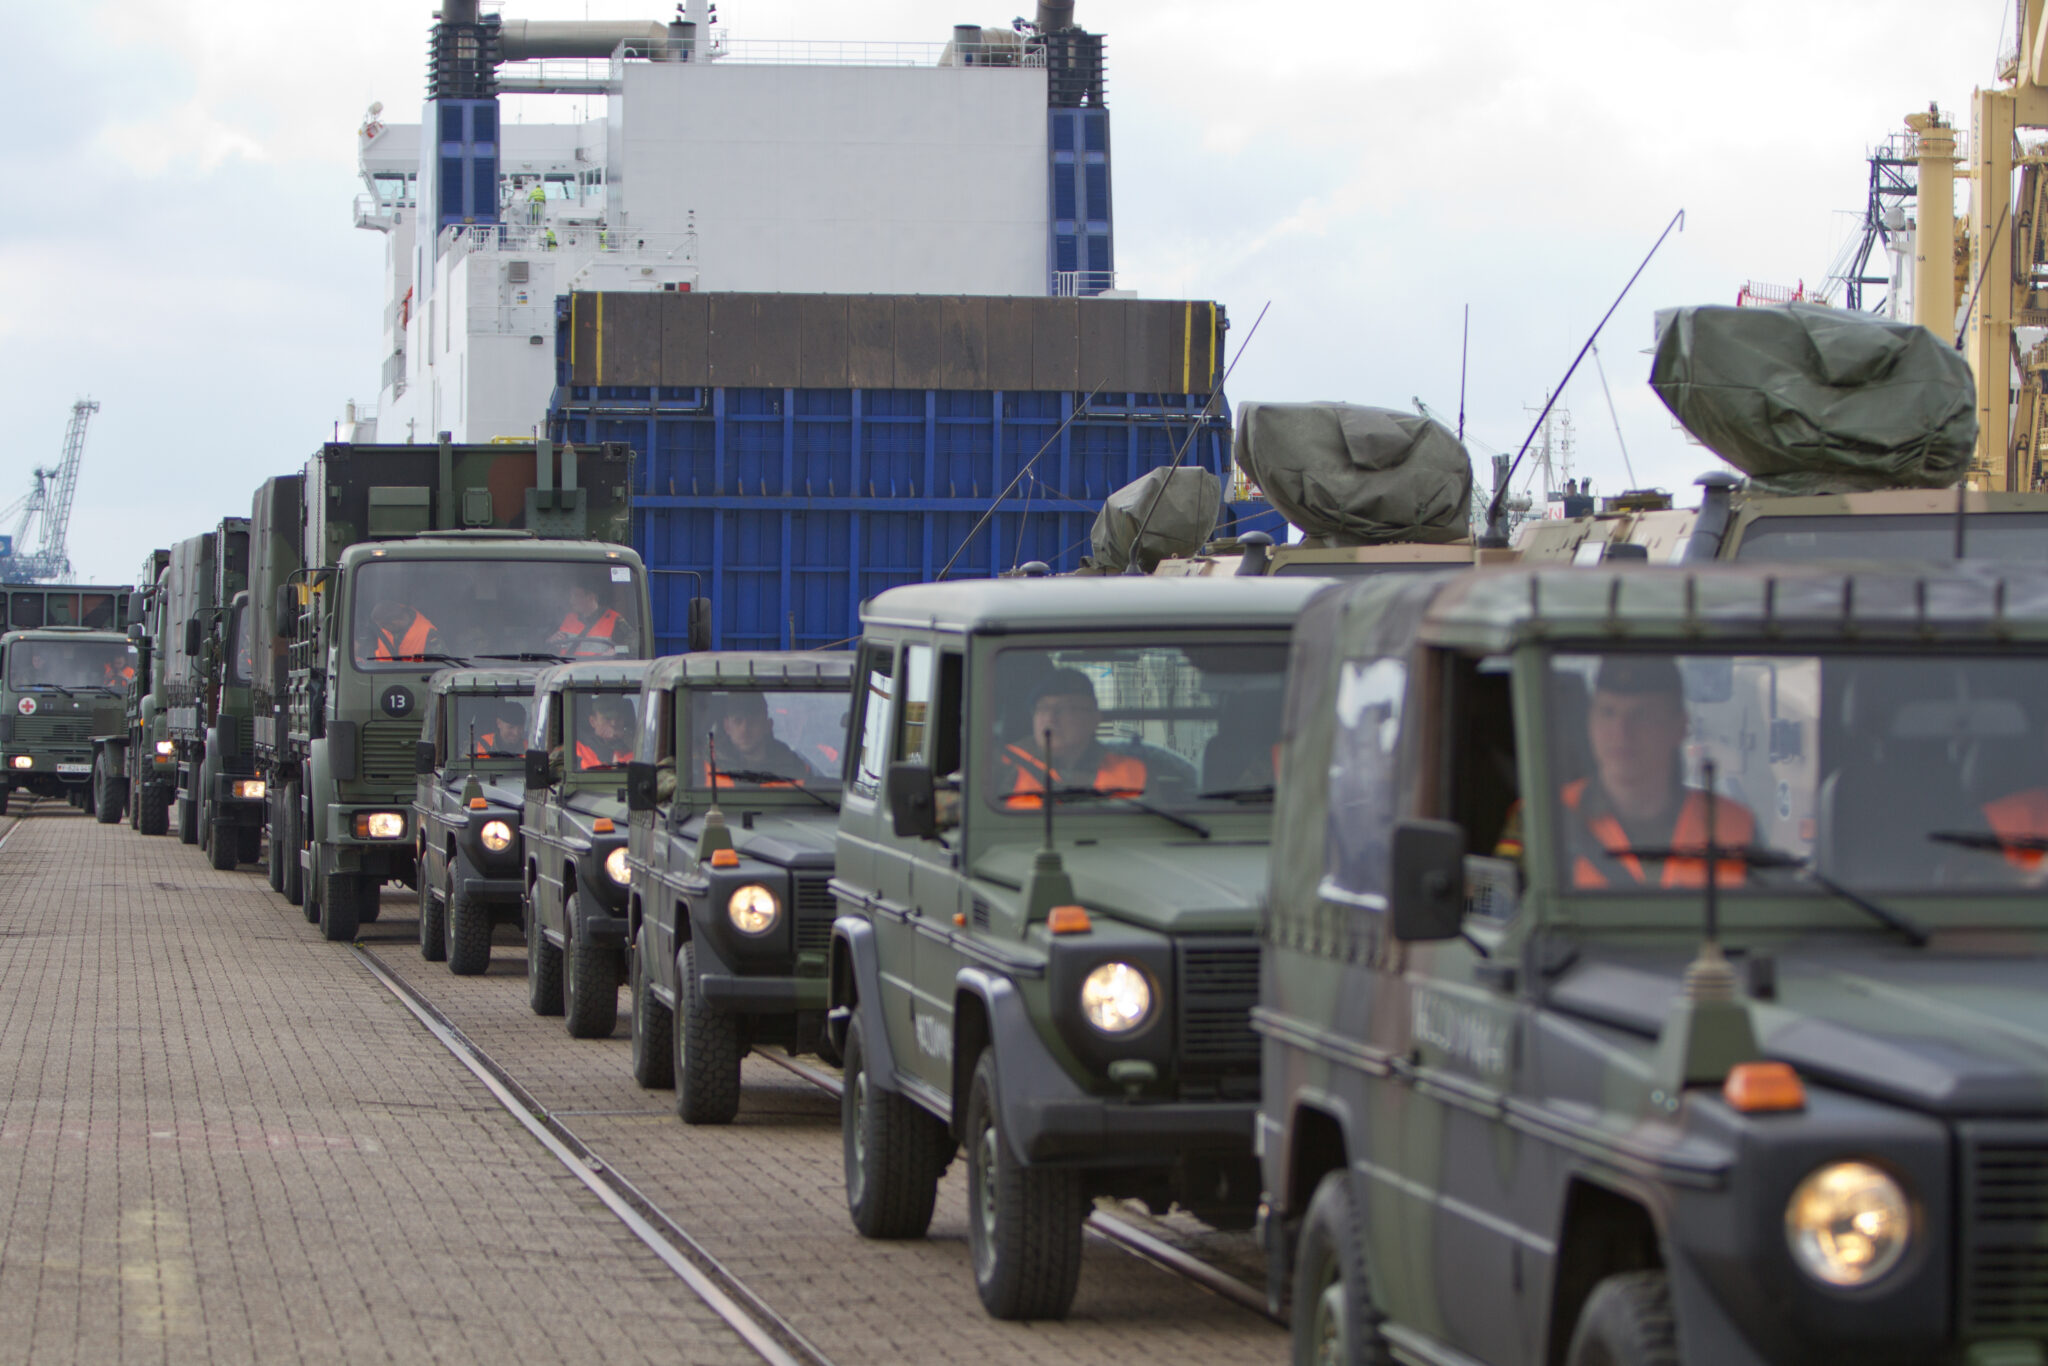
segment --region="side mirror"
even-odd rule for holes
[[[126,636],[128,640],[140,646],[146,639],[144,628],[141,622],[137,621],[131,623],[126,630]]]
[[[551,779],[548,750],[540,749],[528,749],[525,754],[525,776],[526,786],[530,789],[544,789],[550,786]]]
[[[712,647],[712,624],[711,599],[697,596],[689,602],[687,621],[688,625],[687,648],[693,652],[709,651]]]
[[[1390,905],[1394,938],[1412,943],[1453,939],[1461,933],[1465,911],[1464,864],[1467,837],[1462,827],[1452,822],[1409,820],[1398,822],[1392,835]]]
[[[918,762],[891,763],[887,773],[885,789],[895,835],[935,840],[939,836],[934,775],[928,767]]]
[[[202,625],[197,616],[187,619],[185,624],[184,651],[188,657],[195,657],[199,654],[203,638]]]
[[[126,619],[132,624],[139,624],[144,617],[146,609],[145,595],[139,591],[128,595],[126,602]]]
[[[415,771],[417,775],[430,775],[436,771],[436,746],[432,740],[423,739],[416,742]]]
[[[654,764],[636,760],[628,762],[626,770],[626,798],[628,810],[634,812],[653,810],[657,805],[656,769]]]

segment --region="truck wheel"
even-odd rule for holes
[[[466,882],[452,868],[448,877],[445,923],[446,960],[451,973],[464,976],[481,975],[488,971],[493,924],[489,909],[478,904],[469,893]]]
[[[365,878],[359,873],[333,871],[324,875],[319,897],[318,922],[323,937],[330,942],[345,942],[353,939],[359,927],[362,902],[364,898]]]
[[[261,827],[244,825],[235,828],[235,846],[238,863],[255,863],[261,860],[263,855],[263,832]]]
[[[301,857],[305,844],[305,833],[302,822],[299,786],[295,780],[286,790],[282,815],[284,836],[284,845],[281,855],[282,892],[290,905],[302,905],[305,899],[305,875]]]
[[[523,901],[523,918],[526,934],[528,965],[529,1005],[534,1014],[542,1016],[558,1015],[562,1010],[562,950],[548,941],[541,926],[538,912],[530,892]]]
[[[283,816],[281,799],[274,790],[266,802],[266,811],[268,835],[266,860],[269,883],[272,889],[280,892],[284,890],[285,869],[283,860],[285,849],[285,824]]]
[[[649,932],[643,926],[629,952],[629,991],[631,1015],[631,1069],[635,1080],[643,1089],[670,1089],[675,1083],[672,1033],[673,1013],[652,996],[642,953]]]
[[[381,898],[384,878],[365,875],[363,883],[362,898],[359,904],[359,923],[368,924],[377,922],[381,915]]]
[[[162,836],[168,834],[169,816],[169,796],[160,784],[144,781],[140,785],[137,801],[137,827],[142,834],[148,836]],[[0,799],[0,812],[4,812],[4,799]]]
[[[418,872],[418,930],[420,947],[423,959],[429,962],[445,961],[447,953],[444,903],[435,898],[432,881],[427,874],[427,865],[422,857]]]
[[[1364,1231],[1357,1225],[1347,1172],[1340,1170],[1324,1175],[1311,1199],[1296,1250],[1292,1299],[1292,1361],[1298,1366],[1390,1366],[1393,1358],[1379,1330],[1380,1317],[1373,1308],[1364,1259]]]
[[[872,1239],[908,1239],[924,1237],[932,1219],[939,1176],[952,1151],[952,1140],[942,1123],[900,1093],[886,1091],[871,1081],[866,1064],[861,1020],[857,1009],[848,1029],[841,1101],[843,1162],[848,1209],[858,1233]]]
[[[239,832],[231,821],[218,819],[211,823],[209,838],[207,842],[210,865],[217,871],[232,871],[238,866],[240,849]]]
[[[707,1003],[701,995],[692,944],[684,943],[677,957],[677,998],[680,1012],[671,1030],[677,1114],[687,1124],[727,1124],[733,1120],[739,1107],[741,1060],[744,1054],[738,1018]]]
[[[211,804],[194,798],[194,818],[197,843],[202,853],[210,852],[214,822],[211,812]]]
[[[122,808],[120,788],[122,780],[113,778],[104,773],[102,765],[96,761],[94,768],[94,815],[99,824],[114,824],[121,818]]]
[[[580,897],[572,892],[566,900],[563,916],[571,937],[563,959],[564,1024],[572,1038],[609,1038],[616,1028],[618,990],[620,985],[619,950],[614,946],[592,943],[587,935],[579,935]]]
[[[1680,1366],[1667,1274],[1662,1271],[1638,1271],[1606,1277],[1594,1287],[1572,1336],[1566,1366]]]
[[[996,1106],[998,1079],[993,1050],[984,1051],[976,1065],[968,1105],[965,1141],[968,1164],[969,1246],[977,1290],[989,1315],[1002,1320],[1063,1319],[1075,1296],[1081,1262],[1084,1222],[1089,1206],[1080,1171],[1022,1164],[1003,1135]]]

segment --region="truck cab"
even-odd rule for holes
[[[122,633],[75,627],[44,627],[36,630],[7,632],[0,639],[0,812],[4,812],[13,792],[64,799],[77,806],[85,805],[93,772],[93,736],[119,727],[123,696],[134,671],[128,639]]]
[[[2040,1189],[2048,1170],[2048,1032],[2035,990],[2048,942],[2039,907],[2048,818],[2048,573],[2035,566],[1966,564],[1949,569],[1841,570],[1787,565],[1502,570],[1332,586],[1302,613],[1291,662],[1256,1025],[1265,1051],[1259,1119],[1271,1301],[1291,1298],[1296,1361],[1444,1360],[1515,1366],[2040,1360],[2048,1337]]]
[[[728,1123],[739,1111],[742,1058],[752,1047],[775,1043],[794,1053],[826,1051],[827,960],[835,908],[830,886],[854,662],[847,652],[703,652],[658,660],[647,674],[638,752],[628,782],[630,898],[628,917],[634,1076],[646,1088],[676,1087],[678,1115],[687,1123]]]
[[[454,669],[435,672],[426,687],[415,759],[417,778],[412,808],[415,825],[420,948],[426,961],[445,961],[460,975],[476,975],[488,966],[491,929],[498,920],[516,917],[523,893],[521,825],[525,797],[523,767],[533,686],[533,669]]]
[[[830,1031],[847,1069],[842,1115],[848,1206],[857,1230],[869,1237],[921,1237],[930,1220],[937,1180],[958,1146],[969,1156],[970,1256],[983,1305],[997,1318],[1057,1318],[1067,1313],[1078,1279],[1082,1221],[1095,1195],[1142,1198],[1159,1211],[1177,1203],[1214,1224],[1250,1222],[1258,1182],[1250,1144],[1258,1088],[1257,1047],[1250,1025],[1287,633],[1316,581],[1269,578],[1167,580],[1137,577],[1008,580],[895,588],[865,604],[836,857]]]

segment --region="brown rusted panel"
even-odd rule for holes
[[[1078,299],[1049,299],[1035,302],[1038,306],[1033,329],[1033,389],[1059,391],[1080,389]]]
[[[679,387],[695,387],[710,385],[709,340],[709,296],[693,293],[665,293],[660,295],[662,328],[662,385]]]
[[[995,297],[987,299],[987,385],[990,389],[1011,391],[1028,390],[1033,387],[1032,340],[1042,301],[1028,298]]]
[[[1076,387],[1085,392],[1099,388],[1106,393],[1126,392],[1131,389],[1129,368],[1124,362],[1124,315],[1129,301],[1117,300],[1086,299],[1078,301],[1079,361],[1079,380]]]
[[[988,300],[983,296],[945,298],[941,302],[941,387],[956,390],[977,390],[989,388],[987,360]]]
[[[725,387],[755,387],[752,347],[755,317],[752,296],[737,294],[724,295],[714,294],[710,297],[708,344],[712,384]]]
[[[1172,376],[1178,384],[1180,356],[1172,349],[1176,304],[1149,300],[1130,303],[1125,313],[1125,341],[1126,363],[1132,375],[1139,380],[1132,388],[1141,392],[1161,392],[1160,377]]]
[[[849,345],[848,379],[851,387],[869,389],[890,389],[896,387],[894,359],[895,296],[854,295],[847,298]]]
[[[660,383],[662,364],[662,327],[660,313],[661,295],[635,292],[605,294],[602,340],[602,385],[651,386]]]
[[[942,302],[937,296],[898,296],[895,313],[895,387],[901,389],[933,389],[943,387],[942,353],[943,349]]]
[[[848,302],[844,296],[810,295],[801,297],[802,326],[801,386],[808,388],[844,388],[850,385]]]
[[[751,368],[756,386],[774,388],[797,387],[802,384],[802,324],[804,295],[762,293],[752,296],[755,302],[753,349],[755,360]]]

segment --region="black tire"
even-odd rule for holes
[[[671,1031],[677,1114],[687,1125],[730,1124],[739,1108],[741,1060],[746,1052],[738,1018],[709,1004],[702,997],[695,968],[693,944],[685,943],[677,955],[677,986],[678,1016]]]
[[[848,1028],[842,1094],[842,1144],[846,1194],[850,1215],[859,1234],[872,1239],[911,1239],[924,1237],[932,1220],[939,1177],[954,1145],[941,1122],[903,1095],[870,1084],[858,1009]]]
[[[1348,1173],[1341,1170],[1325,1174],[1310,1202],[1296,1249],[1292,1295],[1292,1361],[1298,1366],[1391,1366],[1391,1352],[1379,1329],[1381,1318],[1373,1306],[1365,1260],[1365,1239],[1351,1195]]]
[[[318,922],[323,937],[330,942],[345,942],[353,940],[359,927],[366,882],[363,874],[332,870],[324,875],[319,897]]]
[[[450,868],[447,880],[445,922],[446,962],[452,974],[466,976],[483,975],[489,969],[493,923],[489,909],[477,903],[470,894],[458,868]]]
[[[430,962],[445,961],[447,953],[444,905],[434,894],[433,882],[428,875],[426,859],[422,855],[418,872],[418,937],[423,960]]]
[[[215,820],[212,825],[208,845],[209,864],[217,871],[233,871],[240,861],[240,838],[238,829],[229,821]]]
[[[285,829],[281,798],[273,792],[266,804],[267,808],[268,837],[266,861],[269,884],[273,890],[283,892],[285,872],[284,859],[286,847],[284,835]]]
[[[524,909],[528,964],[529,1006],[537,1016],[557,1016],[562,1010],[562,950],[547,941],[529,892]]]
[[[631,1070],[637,1084],[645,1089],[671,1089],[675,1083],[672,1031],[674,1013],[653,996],[649,986],[643,950],[648,932],[643,926],[629,952],[629,991],[631,1018]]]
[[[620,978],[620,952],[615,946],[591,943],[587,936],[577,934],[581,899],[571,891],[564,905],[564,920],[569,929],[570,941],[564,955],[563,984],[563,1012],[566,1031],[574,1038],[606,1038],[612,1035],[617,1025]]]
[[[0,816],[4,816],[7,812],[12,792],[11,788],[0,789]]]
[[[1077,1288],[1082,1256],[1083,1224],[1090,1207],[1081,1172],[1067,1168],[1026,1166],[1018,1159],[1002,1131],[996,1104],[999,1082],[992,1049],[977,1060],[968,1102],[965,1138],[968,1166],[969,1249],[978,1293],[989,1315],[1002,1320],[1058,1320],[1067,1316]]]
[[[238,863],[256,863],[263,859],[263,832],[260,826],[241,825],[234,828],[235,846]]]
[[[122,780],[110,777],[103,773],[101,764],[95,761],[93,787],[95,820],[101,824],[113,824],[119,821],[122,813],[121,790]]]
[[[202,853],[209,853],[211,848],[214,822],[210,803],[195,800],[195,814],[196,842]]]
[[[1608,1276],[1594,1287],[1575,1327],[1566,1359],[1567,1366],[1680,1366],[1667,1274],[1662,1271],[1639,1271]]]
[[[376,923],[381,915],[381,898],[384,881],[381,877],[372,877],[365,875],[361,901],[359,905],[359,923],[364,924]]]
[[[137,797],[137,828],[144,836],[163,836],[168,833],[169,819],[169,795],[159,783],[141,781]],[[0,797],[0,813],[4,813],[5,807],[4,797]]]
[[[185,798],[177,801],[178,838],[181,844],[192,845],[197,844],[200,824],[196,799]],[[187,774],[188,791],[192,781]]]

